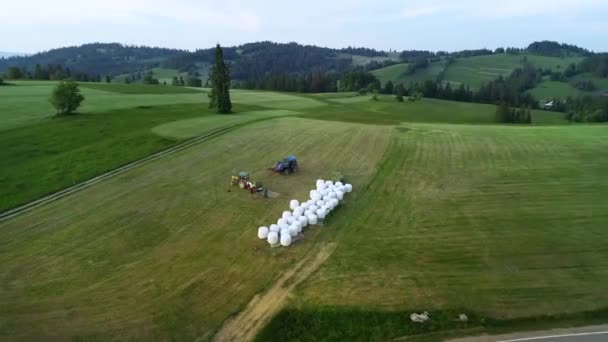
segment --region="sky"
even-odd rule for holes
[[[385,50],[397,50],[416,49],[449,51],[479,48],[494,48],[503,46],[526,47],[531,41],[552,40],[578,45],[594,51],[608,51],[608,0],[417,0],[313,0],[301,1],[277,0],[223,1],[188,0],[5,0],[0,7],[0,51],[32,53],[59,47],[94,42],[118,42],[126,44],[157,46],[192,50],[209,47],[218,43],[227,46],[257,41],[295,42],[331,47],[361,46]]]

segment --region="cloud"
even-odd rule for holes
[[[407,8],[403,9],[400,13],[400,17],[405,18],[413,18],[432,15],[440,11],[442,9],[438,6],[425,6],[423,7]]]

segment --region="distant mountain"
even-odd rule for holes
[[[24,53],[8,52],[0,51],[0,58],[5,58],[19,56],[25,56],[28,55]]]

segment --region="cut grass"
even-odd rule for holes
[[[283,118],[249,125],[197,146],[143,166],[0,224],[0,256],[1,270],[0,303],[0,337],[10,340],[72,339],[183,340],[208,339],[227,317],[241,308],[255,294],[267,286],[277,274],[301,258],[323,231],[309,231],[304,240],[289,249],[271,249],[256,237],[257,226],[275,221],[290,198],[305,198],[314,179],[328,177],[333,170],[343,170],[356,184],[364,184],[374,172],[388,142],[390,127],[325,122],[321,127],[316,121],[293,118]],[[245,191],[229,186],[230,173],[246,169],[254,180],[261,180],[281,196],[275,200],[254,199]],[[274,160],[291,153],[297,155],[302,164],[300,171],[289,177],[274,175],[267,170]]]
[[[0,135],[0,144],[7,147],[0,151],[0,159],[2,163],[0,170],[0,212],[80,182],[176,144],[182,140],[195,136],[192,134],[175,134],[162,137],[152,132],[154,127],[185,118],[192,118],[198,123],[193,132],[202,134],[211,130],[237,123],[269,117],[273,114],[256,113],[231,115],[229,120],[209,111],[205,105],[180,105],[116,110],[102,114],[85,114],[51,119],[36,124],[10,130]],[[236,110],[251,110],[257,107],[236,106]]]
[[[534,88],[528,92],[536,99],[542,100],[561,99],[565,99],[568,97],[577,97],[586,93],[577,89],[570,84],[565,82],[559,82],[545,81],[540,83]]]
[[[155,85],[133,84],[100,83],[86,83],[82,82],[78,84],[84,88],[99,90],[123,94],[201,94],[200,90],[185,87],[181,87],[166,85]]]
[[[408,70],[408,63],[400,63],[402,64],[397,64],[387,67],[379,69],[374,70],[370,72],[380,80],[382,84],[384,84],[389,81],[391,81],[395,83],[399,83],[403,76]]]
[[[406,102],[400,103],[394,100],[394,96],[379,96],[379,101],[372,101],[370,95],[328,100],[335,105],[328,106],[304,112],[303,117],[325,120],[354,122],[380,125],[396,125],[403,122],[411,122],[475,124],[493,124],[495,119],[496,106],[479,104],[430,99],[425,99],[415,102]],[[544,111],[533,111],[532,115],[534,124],[562,124],[566,122],[562,113]]]
[[[608,307],[608,295],[599,284],[608,283],[608,251],[604,242],[608,237],[608,205],[605,199],[608,194],[608,160],[596,157],[608,148],[608,131],[602,126],[511,127],[427,124],[408,124],[395,131],[378,172],[368,186],[359,187],[348,200],[353,202],[329,220],[334,229],[322,237],[337,243],[337,248],[328,261],[302,285],[292,305],[293,309],[322,308],[351,308],[365,311],[462,310],[466,313],[477,313],[500,319],[510,319],[598,310]],[[337,333],[349,325],[350,316],[332,318]],[[314,325],[301,328],[314,330]]]

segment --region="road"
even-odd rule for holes
[[[488,336],[488,335],[472,337],[461,338],[449,340],[448,342],[604,342],[608,341],[608,325],[600,325],[596,326],[592,326],[576,328],[558,329],[543,331],[515,333],[502,335]]]

